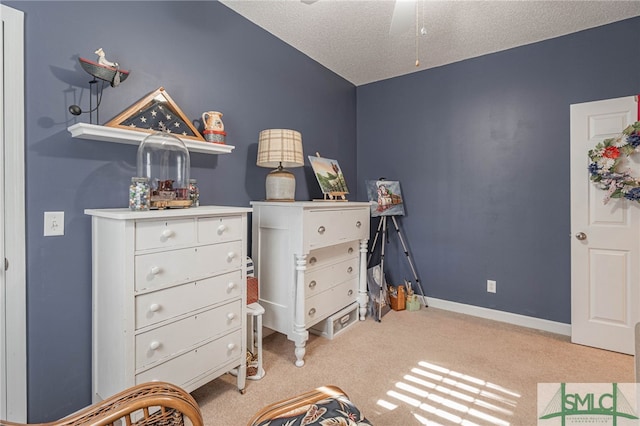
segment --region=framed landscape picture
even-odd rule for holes
[[[342,196],[344,199],[344,195],[349,193],[344,176],[337,160],[330,159],[317,156],[308,156],[310,162],[323,194],[334,196]]]
[[[378,180],[376,181],[366,181],[368,199],[371,206],[371,217],[386,216],[404,215],[404,211],[403,198],[401,193],[399,181]]]

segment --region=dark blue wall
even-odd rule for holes
[[[569,106],[574,103],[632,95],[640,92],[640,17],[582,32],[401,77],[357,87],[358,185],[363,194],[365,180],[383,177],[400,181],[407,213],[399,222],[427,296],[570,324],[570,178],[569,171],[570,129]],[[385,255],[389,281],[396,283],[413,277],[397,239],[392,233]],[[497,280],[497,294],[486,293],[487,279]]]
[[[103,123],[162,85],[191,120],[208,110],[223,111],[228,143],[237,147],[230,155],[192,154],[192,176],[199,180],[202,203],[244,206],[264,196],[264,178],[269,171],[255,166],[258,131],[267,128],[291,127],[302,132],[305,152],[339,160],[355,199],[365,193],[363,181],[383,176],[401,181],[407,214],[399,221],[428,296],[568,323],[570,319],[569,178],[569,104],[628,95],[640,92],[640,19],[634,19],[536,44],[357,88],[217,2],[3,2],[26,13],[26,128],[28,381],[29,422],[41,422],[58,418],[90,403],[91,311],[90,219],[82,213],[87,208],[126,207],[129,179],[135,172],[136,147],[72,139],[65,128],[79,120],[66,112],[70,103],[88,107],[88,75],[79,68],[77,56],[92,58],[94,49],[104,47],[108,58],[131,70],[131,77],[118,88],[106,88],[100,113]],[[387,253],[389,281],[413,277],[393,234]],[[298,183],[296,198],[304,201],[321,195],[310,168],[293,169]],[[65,210],[65,237],[43,237],[43,211]],[[486,279],[497,279],[498,294],[486,294]]]
[[[236,147],[231,155],[192,154],[192,177],[198,178],[202,204],[249,206],[249,201],[264,199],[264,179],[269,170],[255,167],[258,132],[266,128],[292,128],[302,132],[305,152],[339,160],[348,181],[356,182],[355,87],[218,2],[92,2],[7,2],[3,3],[25,12],[26,62],[26,138],[28,382],[28,420],[33,423],[53,420],[91,403],[91,247],[90,218],[83,213],[86,208],[127,207],[129,178],[136,173],[136,146],[71,139],[67,127],[77,121],[88,122],[87,114],[77,118],[66,112],[69,105],[77,103],[88,110],[88,82],[91,77],[79,68],[78,56],[95,59],[94,51],[101,46],[110,58],[132,74],[120,87],[105,89],[100,111],[101,123],[112,118],[161,85],[190,119],[198,119],[203,111],[222,110],[228,143]],[[305,200],[322,195],[308,164],[305,168],[291,169],[297,176],[296,199]],[[43,211],[65,211],[65,236],[43,238]]]

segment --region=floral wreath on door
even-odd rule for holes
[[[606,139],[596,145],[594,149],[589,150],[588,155],[591,161],[588,167],[590,178],[601,189],[605,190],[607,194],[603,200],[605,204],[612,198],[623,198],[633,201],[640,202],[640,180],[632,174],[628,167],[623,169],[628,157],[640,151],[640,120],[623,129],[621,134],[615,137]]]

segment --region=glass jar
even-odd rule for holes
[[[189,179],[189,197],[192,202],[192,207],[196,207],[199,206],[199,196],[200,198],[199,190],[196,179]]]
[[[151,195],[151,208],[156,203],[171,205],[174,200],[189,201],[189,193],[188,189],[190,168],[190,154],[183,141],[177,137],[167,132],[156,132],[144,138],[138,148],[137,157],[137,171],[139,176],[148,178]]]
[[[132,177],[129,192],[129,206],[132,211],[144,211],[149,209],[150,192],[149,181],[147,177]]]

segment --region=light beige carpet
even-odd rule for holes
[[[332,384],[341,387],[374,425],[462,425],[536,425],[537,383],[548,382],[589,383],[634,382],[634,360],[632,356],[572,344],[568,337],[450,312],[429,307],[416,312],[390,311],[379,324],[370,318],[356,324],[331,340],[312,335],[307,343],[306,364],[301,368],[295,367],[294,344],[277,332],[264,338],[264,367],[267,375],[259,381],[247,381],[246,393],[242,396],[237,390],[234,376],[226,375],[194,391],[193,395],[201,406],[206,425],[245,425],[254,413],[266,405],[326,384]]]

